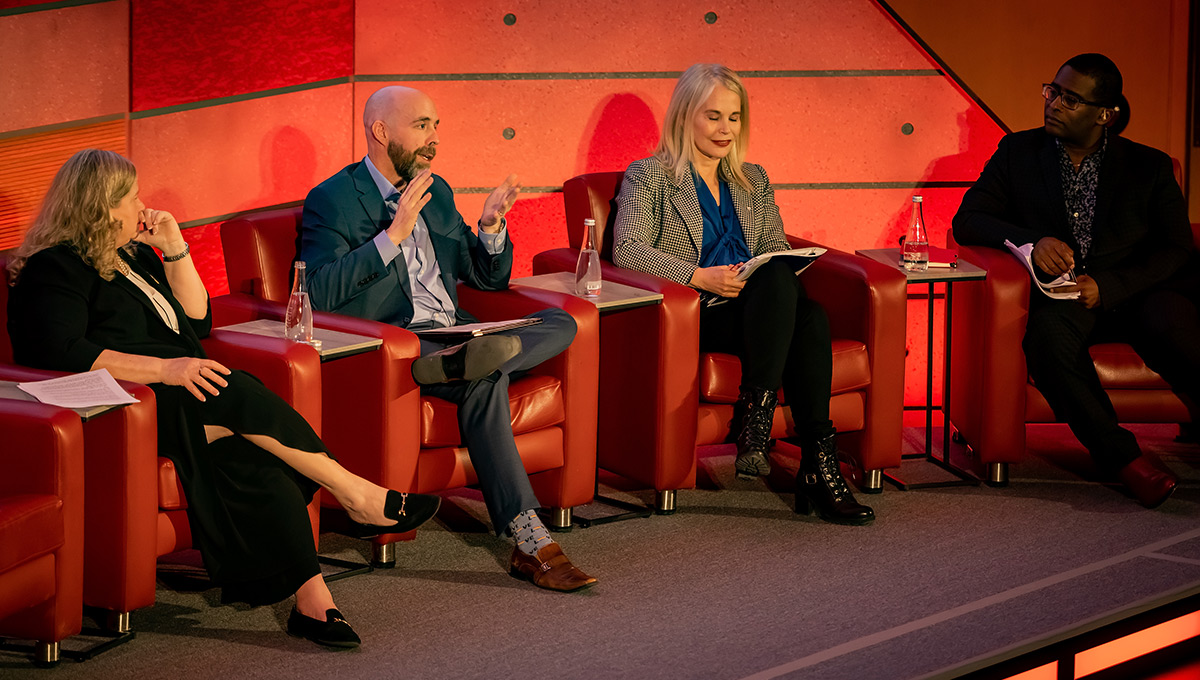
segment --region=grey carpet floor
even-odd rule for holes
[[[794,678],[901,679],[935,675],[1094,618],[1200,584],[1200,447],[1173,443],[1174,427],[1136,427],[1143,444],[1186,480],[1174,497],[1157,511],[1144,510],[1116,489],[1096,482],[1089,460],[1062,426],[1030,426],[1031,460],[1014,468],[1010,488],[969,487],[901,492],[888,486],[881,496],[862,496],[880,517],[869,527],[838,527],[792,513],[787,483],[741,482],[733,477],[731,448],[714,446],[702,452],[698,488],[679,493],[679,513],[575,530],[557,537],[574,561],[601,580],[593,589],[572,595],[546,592],[506,575],[510,544],[487,531],[481,498],[469,489],[447,495],[438,519],[398,550],[398,566],[331,584],[340,608],[365,641],[359,650],[334,653],[283,633],[290,603],[252,609],[218,605],[217,591],[175,574],[164,575],[157,604],[132,616],[138,639],[86,663],[65,662],[54,671],[36,671],[16,653],[0,652],[0,677],[111,678]],[[325,534],[322,549],[335,556],[362,559],[362,543]],[[945,474],[914,460],[901,469],[908,480]],[[649,501],[646,491],[605,488],[609,493]]]

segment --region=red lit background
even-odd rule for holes
[[[753,103],[750,160],[765,165],[774,181],[787,230],[844,250],[892,246],[903,229],[913,192],[925,194],[925,216],[934,242],[940,244],[963,192],[993,150],[1003,128],[956,85],[874,0],[644,3],[629,0],[415,3],[392,0],[223,2],[123,0],[40,3],[0,0],[0,249],[17,244],[54,172],[73,151],[94,145],[127,153],[139,167],[143,197],[150,206],[171,210],[182,222],[211,293],[227,292],[217,226],[231,214],[301,201],[310,187],[365,153],[359,118],[363,101],[382,84],[403,83],[428,91],[439,107],[443,143],[435,167],[457,190],[460,209],[471,221],[489,188],[516,171],[527,188],[509,218],[519,275],[527,274],[533,253],[569,243],[559,186],[581,172],[621,169],[651,149],[677,72],[698,61],[722,61],[743,73]],[[1119,0],[983,3],[942,0],[894,0],[890,5],[1013,130],[1037,124],[1040,108],[1035,88],[1076,51],[1105,51],[1122,66],[1136,116],[1127,134],[1185,159],[1187,1],[1167,0],[1136,8]],[[910,401],[923,402],[925,307],[918,299],[910,303]]]

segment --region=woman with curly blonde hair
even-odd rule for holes
[[[169,212],[145,208],[133,163],[113,152],[91,149],[78,152],[57,172],[39,215],[10,264],[9,332],[16,362],[38,368],[78,372],[106,369],[116,378],[147,384],[156,392],[159,455],[172,459],[184,489],[194,541],[214,582],[223,588],[223,600],[267,605],[294,594],[297,601],[287,624],[288,633],[335,647],[357,647],[360,639],[338,611],[320,573],[306,507],[318,487],[327,488],[346,510],[357,535],[404,532],[413,529],[436,513],[439,497],[391,492],[350,473],[337,463],[304,419],[254,377],[206,358],[199,340],[211,331],[210,302],[177,222]]]

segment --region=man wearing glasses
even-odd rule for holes
[[[1200,396],[1200,324],[1197,314],[1200,280],[1186,204],[1166,154],[1118,136],[1129,120],[1129,106],[1122,93],[1121,73],[1110,59],[1100,54],[1081,54],[1064,63],[1051,83],[1042,85],[1045,126],[1007,135],[965,196],[952,224],[958,243],[1004,248],[1004,242],[1034,245],[1032,260],[1047,281],[1070,272],[1076,277],[1077,300],[1052,299],[1032,289],[1024,347],[1029,373],[1060,421],[1067,422],[1103,474],[1119,479],[1144,506],[1157,507],[1174,491],[1177,481],[1174,475],[1143,455],[1133,434],[1119,425],[1111,402],[1101,385],[1087,347],[1102,342],[1127,342],[1195,408]]]

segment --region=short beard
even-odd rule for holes
[[[407,151],[400,144],[394,141],[389,141],[387,149],[388,156],[402,184],[406,185],[421,171],[426,168],[425,159],[418,154],[429,155],[432,159],[436,154],[436,148],[432,146],[421,147],[413,151]]]

